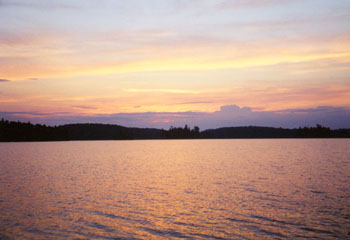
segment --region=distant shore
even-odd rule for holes
[[[10,121],[2,119],[0,122],[0,142],[55,141],[86,140],[125,140],[158,139],[235,139],[264,138],[350,138],[350,129],[337,129],[333,130],[327,127],[322,126],[318,124],[314,127],[307,127],[291,129],[267,127],[256,126],[234,127],[227,127],[214,129],[210,129],[202,131],[196,126],[192,129],[185,125],[185,127],[172,127],[168,130],[151,128],[131,128],[118,125],[104,124],[94,124],[88,123],[72,124],[57,126],[49,126],[37,124]]]

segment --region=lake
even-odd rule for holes
[[[231,139],[227,140],[158,140],[136,141],[89,141],[22,143],[0,143],[0,239],[287,239],[349,239],[350,221],[350,139]]]

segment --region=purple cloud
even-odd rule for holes
[[[260,126],[283,127],[288,128],[294,128],[302,126],[312,126],[318,123],[333,128],[350,128],[350,123],[348,123],[348,119],[350,119],[350,108],[342,107],[331,107],[325,106],[306,109],[288,109],[281,111],[254,111],[250,108],[245,107],[241,108],[235,105],[230,106],[223,106],[220,110],[211,114],[205,119],[201,121],[202,125],[206,128],[212,128],[211,124],[215,127],[230,126],[245,126],[249,125]]]
[[[88,106],[81,105],[72,106],[75,108],[82,109],[96,109],[96,107]]]
[[[268,126],[273,127],[296,128],[306,126],[312,126],[319,124],[335,129],[340,128],[350,128],[350,107],[336,107],[322,106],[314,108],[304,109],[288,109],[280,111],[254,111],[248,107],[240,107],[236,105],[229,105],[227,106],[222,106],[220,110],[212,113],[192,112],[153,112],[131,113],[102,114],[90,116],[75,116],[68,113],[61,113],[13,112],[0,112],[0,117],[11,120],[30,121],[34,123],[42,123],[52,125],[56,125],[72,123],[95,123],[116,124],[131,127],[150,127],[167,129],[171,126],[183,126],[187,124],[191,126],[199,126],[202,130],[212,128],[236,126]]]

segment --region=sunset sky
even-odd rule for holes
[[[20,120],[53,125],[77,122],[96,122],[118,124],[127,126],[167,128],[171,125],[199,125],[201,129],[228,126],[256,125],[282,127],[295,127],[319,123],[334,128],[350,127],[350,0],[127,0],[77,0],[73,1],[21,0],[0,0],[0,116],[10,120]]]

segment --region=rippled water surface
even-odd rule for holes
[[[0,239],[185,239],[307,239],[349,239],[350,221],[350,139],[306,139],[277,140],[209,140],[109,141],[20,143],[0,143]]]

